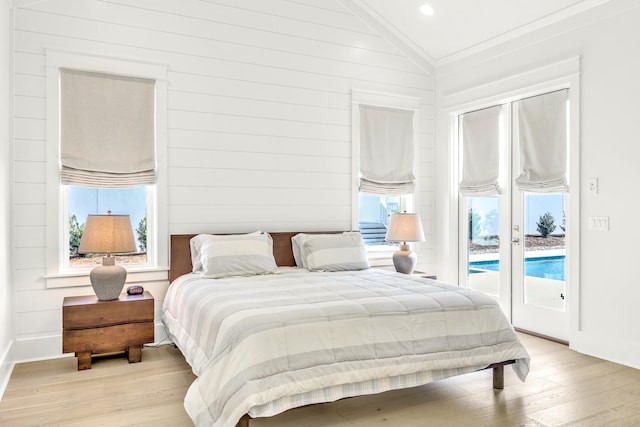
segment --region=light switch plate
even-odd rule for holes
[[[588,178],[587,181],[587,186],[589,193],[598,194],[598,178]]]
[[[601,231],[608,231],[609,229],[609,217],[607,216],[602,216],[600,217],[589,217],[589,228],[590,230]]]

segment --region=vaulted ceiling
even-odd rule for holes
[[[405,44],[426,62],[432,65],[449,61],[486,48],[562,20],[612,0],[349,0],[345,2],[364,13],[400,41]],[[427,3],[435,10],[432,16],[422,15],[419,11],[420,6]]]

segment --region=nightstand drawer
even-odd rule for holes
[[[63,346],[63,353],[78,352],[105,353],[120,351],[125,348],[142,345],[154,341],[154,325],[152,321],[147,323],[135,323],[88,329],[72,330],[64,332]]]
[[[99,301],[95,295],[74,297],[65,297],[63,307],[63,330],[69,330],[91,328],[130,323],[154,322],[154,299],[148,291],[143,294],[130,296],[123,294],[119,299],[110,301]]]

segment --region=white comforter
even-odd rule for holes
[[[247,412],[253,417],[271,416],[291,408],[313,403],[333,401],[340,398],[414,386],[483,368],[492,363],[515,359],[514,370],[523,381],[529,370],[529,357],[495,300],[478,292],[412,276],[372,269],[363,271],[328,273],[300,272],[244,278],[202,279],[196,274],[183,275],[170,286],[165,299],[162,319],[172,340],[177,344],[198,377],[189,389],[185,401],[186,410],[197,426],[231,427]]]

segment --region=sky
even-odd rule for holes
[[[109,189],[99,188],[101,189],[75,186],[69,186],[68,201],[69,199],[69,216],[75,214],[79,224],[86,223],[88,214],[106,214],[108,210],[113,214],[129,214],[135,239],[138,245],[136,230],[140,221],[146,216],[146,187],[118,188]]]
[[[100,189],[74,186],[69,186],[69,215],[75,214],[79,224],[86,223],[88,214],[106,214],[109,210],[114,214],[126,214],[130,215],[133,230],[137,241],[136,229],[140,221],[146,216],[146,187],[120,188],[109,189],[101,188]],[[536,223],[541,215],[548,211],[552,214],[555,220],[556,228],[555,233],[560,233],[564,209],[564,196],[560,194],[526,194],[526,212],[525,234],[537,234],[537,227]],[[484,218],[498,208],[498,197],[476,197],[471,199],[473,209]],[[483,233],[488,234],[498,234],[496,231],[484,228]],[[485,228],[492,228],[489,224],[485,222]]]
[[[524,234],[538,234],[537,227],[537,223],[541,215],[548,211],[553,215],[556,228],[553,233],[562,233],[560,227],[563,223],[564,201],[564,194],[534,194],[530,193],[525,195],[525,215]],[[494,210],[498,210],[498,196],[490,197],[475,197],[470,199],[471,206],[483,219]],[[484,229],[483,233],[490,235],[498,235],[497,230]]]

